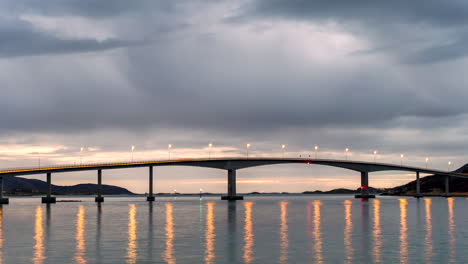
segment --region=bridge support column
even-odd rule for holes
[[[368,172],[361,172],[361,190],[360,188],[361,193],[355,195],[355,198],[362,198],[366,199],[371,198],[375,198],[375,195],[371,194],[369,194],[368,185]]]
[[[224,200],[243,200],[243,196],[237,196],[236,193],[236,170],[232,169],[229,169],[228,172],[228,195],[226,196],[222,196],[221,199]]]
[[[52,189],[51,180],[51,173],[47,173],[47,193],[46,197],[42,197],[42,203],[46,203],[47,204],[52,203],[56,203],[56,198],[51,196],[51,187]]]
[[[102,170],[100,169],[98,169],[98,182],[97,193],[97,197],[95,197],[95,202],[102,203],[100,202],[104,202],[104,197],[102,197]]]
[[[450,176],[445,176],[445,192],[443,196],[444,197],[450,197],[452,196],[449,191],[449,184]]]
[[[423,196],[420,191],[420,174],[418,170],[416,173],[416,193],[414,197],[419,198],[423,197]]]
[[[9,200],[8,198],[4,198],[3,193],[4,192],[3,185],[3,176],[0,176],[0,204],[9,204]]]
[[[155,201],[155,198],[153,192],[153,166],[149,166],[149,193],[147,197],[147,201],[151,202]]]

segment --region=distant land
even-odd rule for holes
[[[47,193],[47,183],[41,180],[35,179],[30,179],[19,177],[4,177],[4,190],[5,194],[10,195],[26,196],[29,195],[39,195]],[[70,186],[66,186],[52,185],[52,194],[57,195],[91,195],[97,193],[97,184],[85,183],[87,184],[79,184]],[[116,186],[108,185],[102,185],[102,194],[109,195],[109,194],[118,195],[128,195],[135,194],[124,188]]]

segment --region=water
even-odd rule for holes
[[[10,199],[11,204],[3,207],[0,214],[0,263],[323,263],[465,263],[468,256],[467,224],[468,220],[468,200],[463,198],[426,198],[422,199],[385,197],[363,202],[350,196],[318,196],[307,196],[245,197],[246,201],[230,202],[222,201],[215,197],[205,198],[201,201],[197,198],[160,198],[153,204],[144,201],[142,197],[118,198],[106,198],[106,202],[100,206],[94,203],[93,198],[81,198],[83,203],[61,203],[43,206],[38,198],[22,198]]]

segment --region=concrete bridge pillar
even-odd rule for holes
[[[361,183],[360,194],[356,194],[355,197],[356,198],[362,198],[366,199],[371,198],[375,198],[375,195],[371,194],[369,194],[368,185],[368,172],[361,172]]]
[[[148,193],[147,201],[151,202],[155,201],[155,198],[153,192],[153,166],[149,166],[149,195]]]
[[[420,174],[418,170],[416,173],[416,195],[413,197],[419,198],[423,197],[423,196],[420,191]]]
[[[97,197],[95,197],[95,202],[102,203],[100,202],[104,202],[104,197],[102,197],[102,170],[100,169],[98,169],[98,182],[97,193]]]
[[[445,176],[445,192],[443,196],[444,197],[450,197],[452,196],[449,191],[449,184],[450,176]]]
[[[51,173],[47,173],[47,193],[46,197],[42,197],[42,203],[46,203],[47,204],[52,203],[56,203],[56,198],[51,196],[51,187],[52,189],[51,182]]]
[[[3,195],[4,190],[3,187],[3,176],[0,176],[0,204],[9,204],[9,200],[8,198],[4,198]]]
[[[232,169],[228,169],[228,185],[227,196],[222,196],[221,199],[224,200],[243,200],[243,196],[237,196],[236,193],[236,170]]]

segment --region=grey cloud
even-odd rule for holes
[[[64,39],[47,32],[41,31],[28,22],[17,20],[0,20],[0,57],[14,57],[49,54],[59,54],[79,52],[86,52],[99,51],[129,46],[135,44],[130,41],[115,39],[109,39],[101,41],[93,39]]]
[[[465,26],[468,21],[468,3],[464,1],[453,1],[445,2],[434,0],[406,1],[402,0],[394,1],[373,1],[361,0],[357,1],[321,0],[310,1],[306,0],[293,1],[281,0],[254,0],[244,6],[238,14],[227,19],[227,21],[239,23],[260,19],[283,19],[297,21],[311,21],[315,23],[323,23],[332,22],[337,23],[353,33],[370,40],[374,46],[370,51],[396,55],[402,63],[419,64],[428,64],[453,60],[466,57],[468,53],[468,39],[460,36],[466,36]],[[436,32],[442,32],[445,34],[433,34]]]

